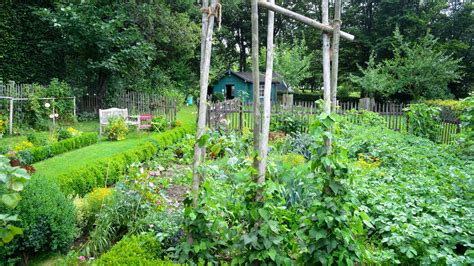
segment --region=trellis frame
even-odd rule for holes
[[[252,7],[257,4],[269,10],[269,29],[268,33],[272,37],[267,39],[267,46],[273,46],[273,30],[269,30],[273,28],[273,11],[294,19],[312,27],[321,30],[323,34],[323,72],[324,94],[324,112],[331,114],[331,109],[335,110],[336,102],[338,72],[339,50],[339,42],[341,37],[350,41],[354,40],[354,36],[340,30],[341,23],[341,0],[335,0],[335,8],[334,21],[333,26],[329,24],[329,0],[322,0],[322,23],[274,4],[274,0],[252,0]],[[268,149],[268,137],[262,137],[257,151],[260,155],[260,159],[256,165],[256,169],[258,173],[257,179],[259,184],[265,182],[266,164],[266,160]],[[268,57],[273,57],[273,50],[267,54],[267,64],[264,97],[264,103],[270,102],[271,78],[267,78],[267,75],[272,75],[272,65],[268,64],[268,60],[273,61],[273,59]],[[258,42],[258,38],[253,38],[258,35],[258,25],[254,25],[254,16],[258,16],[258,8],[252,8],[252,42]],[[253,69],[254,77],[259,75],[258,64],[258,57],[259,53],[258,49],[252,49],[252,58],[257,57],[252,61],[254,62]],[[262,133],[268,135],[267,126],[270,122],[270,115],[265,115],[263,121],[264,129]],[[330,139],[326,138],[324,143],[329,154],[332,148],[332,144]],[[332,57],[331,54],[331,33],[332,35]],[[254,94],[254,102],[257,100]],[[254,134],[259,134],[260,132],[256,133],[254,129]],[[331,70],[331,60],[333,61]],[[255,20],[257,24],[259,20]],[[255,85],[255,77],[254,79],[254,87]],[[265,114],[268,110],[264,110]],[[257,201],[259,196],[257,193]]]
[[[0,99],[7,99],[9,102],[9,134],[12,135],[13,133],[13,126],[14,106],[14,102],[17,101],[27,101],[31,99],[23,97],[19,98],[8,96],[0,96]],[[38,98],[38,100],[50,100],[54,102],[56,100],[63,100],[67,99],[72,100],[73,104],[73,115],[75,118],[77,117],[76,98],[75,96],[71,97],[46,97]],[[53,124],[55,124],[55,118],[53,118]],[[53,114],[54,112],[54,104],[53,106]]]
[[[323,32],[323,70],[324,92],[324,109],[325,113],[331,113],[331,98],[336,98],[337,88],[337,82],[339,39],[341,38],[352,41],[354,36],[340,30],[341,22],[340,18],[341,0],[335,0],[335,25],[329,25],[329,5],[328,0],[322,0],[322,23],[274,4],[274,0],[251,0],[252,43],[253,85],[254,97],[253,101],[254,117],[254,148],[255,152],[254,161],[255,174],[254,178],[257,183],[261,184],[265,182],[266,158],[268,151],[268,138],[270,118],[270,99],[273,64],[273,36],[274,12],[279,13],[288,17],[304,23]],[[202,17],[200,79],[200,96],[196,137],[196,143],[194,151],[193,176],[192,183],[193,207],[197,207],[200,185],[203,178],[198,169],[205,152],[203,136],[206,130],[207,93],[212,45],[212,38],[215,17],[220,18],[220,4],[218,0],[212,0],[209,7],[209,0],[202,0]],[[259,6],[269,9],[269,30],[267,38],[268,54],[264,90],[264,114],[263,129],[260,128],[260,121],[259,76],[258,13]],[[333,38],[333,69],[331,73],[330,34]],[[329,153],[332,146],[329,138],[325,143]],[[257,191],[256,201],[262,200],[261,191]],[[188,235],[188,241],[192,243],[192,235]]]

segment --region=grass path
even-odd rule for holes
[[[139,133],[133,133],[129,135],[127,139],[119,142],[101,141],[94,145],[71,151],[34,164],[36,171],[35,175],[38,175],[52,177],[58,176],[66,172],[71,168],[86,165],[99,159],[115,155],[133,147],[144,141],[154,134],[160,134],[158,133],[147,133],[141,132]],[[183,107],[181,111],[178,114],[177,119],[181,120],[183,123],[188,124],[195,123],[195,108],[191,107]]]

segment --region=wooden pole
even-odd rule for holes
[[[204,35],[205,47],[204,52],[201,56],[204,60],[201,66],[200,85],[199,111],[198,116],[198,124],[196,136],[196,142],[194,150],[193,174],[192,183],[193,200],[192,204],[196,208],[199,194],[199,190],[202,178],[202,177],[198,172],[198,168],[201,162],[203,148],[199,143],[199,141],[206,131],[206,120],[207,98],[207,94],[212,46],[212,38],[215,18],[212,11],[205,13],[208,20],[208,26],[206,30],[203,29],[202,35]],[[211,10],[216,10],[216,0],[211,0]],[[208,10],[207,1],[203,1],[203,11]]]
[[[323,73],[324,95],[324,112],[330,115],[331,111],[331,95],[330,72],[330,37],[328,32],[324,32],[322,37],[323,39]],[[329,23],[329,13],[328,0],[322,0],[322,21],[325,25]],[[332,144],[331,139],[325,137],[325,144],[328,154],[331,153],[332,148]],[[326,169],[329,171],[331,169]]]
[[[259,145],[260,147],[260,131],[261,127],[260,120],[260,105],[259,88],[260,84],[259,77],[259,52],[258,17],[258,0],[252,0],[251,5],[251,20],[252,42],[252,50],[253,90],[253,100],[254,124],[253,133],[254,149],[256,153],[260,152]],[[258,174],[259,160],[259,155],[261,154],[256,154],[254,158],[254,168]]]
[[[73,109],[74,107],[73,112],[74,118],[77,119],[76,103],[76,98],[74,95],[73,100]]]
[[[323,41],[323,73],[324,95],[324,112],[329,114],[331,111],[331,95],[330,72],[330,37],[328,33],[324,32],[322,37]],[[328,0],[322,0],[322,20],[324,24],[329,24],[328,5]]]
[[[288,17],[301,22],[312,27],[319,29],[328,34],[333,34],[334,28],[330,26],[328,22],[326,23],[324,22],[324,18],[322,23],[299,14],[292,11],[271,3],[267,2],[264,0],[259,0],[258,4],[263,7],[284,15]],[[347,40],[352,41],[355,39],[354,35],[341,31],[340,34],[341,37]]]
[[[13,115],[14,109],[13,111],[14,103],[14,98],[12,98],[14,97],[10,98],[10,102],[9,119],[9,134],[12,135],[13,133]]]
[[[202,19],[201,38],[201,50],[200,67],[201,71],[203,68],[204,58],[206,43],[206,39],[208,28],[208,15],[206,12],[202,12]],[[209,5],[209,0],[202,0],[202,9],[205,10]]]
[[[337,96],[338,74],[339,48],[340,38],[341,16],[341,0],[335,0],[335,5],[333,27],[334,29],[332,38],[332,53],[331,86],[331,95],[332,111],[335,112],[337,104]]]
[[[260,184],[265,182],[266,167],[266,163],[268,152],[268,146],[271,112],[271,98],[272,88],[273,66],[274,37],[274,12],[269,9],[268,13],[267,52],[265,82],[264,87],[264,112],[262,128],[262,132],[260,148],[261,160],[259,165],[258,178],[258,183]],[[262,197],[261,193],[257,193],[257,201],[261,201]],[[270,3],[274,3],[274,0],[269,0]]]

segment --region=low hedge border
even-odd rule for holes
[[[60,141],[46,146],[33,147],[20,152],[26,153],[30,153],[31,164],[41,161],[69,151],[77,149],[91,145],[97,143],[98,139],[98,133],[84,133],[79,136],[66,139]]]
[[[60,175],[57,180],[63,192],[67,195],[78,195],[82,196],[89,192],[94,188],[98,187],[109,186],[115,183],[119,178],[125,174],[129,165],[138,161],[143,162],[151,159],[158,151],[167,147],[178,141],[187,134],[193,133],[194,128],[189,126],[184,126],[169,130],[151,138],[146,140],[142,143],[133,148],[116,155],[108,157],[98,160],[91,164],[73,169],[64,174]]]

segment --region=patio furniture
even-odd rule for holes
[[[139,116],[140,126],[139,124],[139,129],[147,129],[147,130],[151,129],[152,125],[151,124],[151,120],[153,119],[153,115],[149,114],[143,114]]]

